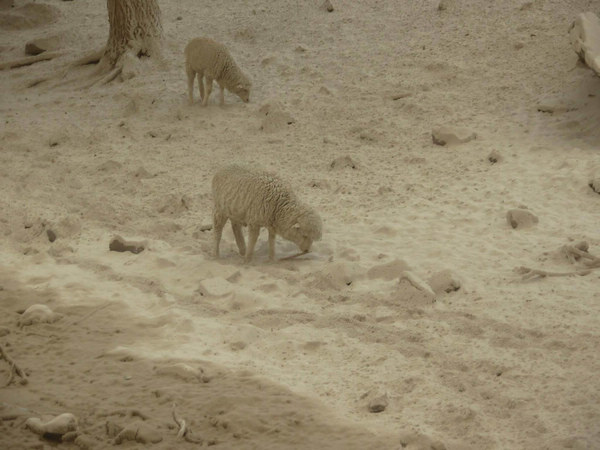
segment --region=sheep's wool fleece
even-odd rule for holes
[[[241,71],[224,45],[211,39],[205,38],[195,38],[188,43],[185,49],[186,63],[196,72],[205,73],[214,79],[223,82],[229,87],[233,87],[240,83],[245,86],[249,85],[249,80]]]
[[[271,172],[239,165],[230,165],[218,171],[214,176],[212,186],[215,210],[225,215],[233,221],[245,225],[251,224],[274,227],[287,215],[290,210],[297,209],[300,203],[288,184]]]

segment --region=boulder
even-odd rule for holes
[[[573,48],[581,60],[600,77],[600,19],[592,12],[586,12],[578,15],[572,24],[569,33],[570,41]]]

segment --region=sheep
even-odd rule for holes
[[[228,219],[230,221],[240,255],[245,257],[246,263],[251,260],[261,227],[266,227],[268,231],[269,253],[269,260],[273,261],[275,257],[275,240],[276,234],[295,243],[303,253],[308,253],[313,242],[322,239],[322,222],[320,216],[309,206],[299,201],[290,186],[273,173],[241,165],[233,164],[218,170],[212,179],[212,189],[214,205],[213,214],[213,226],[215,242],[215,256],[219,258],[219,247],[223,229]],[[246,248],[241,226],[249,226],[248,247]]]
[[[220,104],[224,105],[224,88],[237,95],[245,102],[249,101],[251,82],[241,71],[224,45],[207,38],[195,38],[188,43],[185,49],[186,64],[185,64],[188,81],[189,104],[193,104],[193,88],[195,75],[197,74],[199,91],[203,107],[207,105],[212,89],[213,80],[216,80],[220,87]],[[206,82],[206,93],[204,88],[203,77]]]

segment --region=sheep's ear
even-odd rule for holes
[[[300,225],[297,221],[292,227],[294,229],[298,230],[300,229]]]

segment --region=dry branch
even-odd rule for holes
[[[516,272],[522,275],[522,280],[528,280],[536,278],[571,276],[584,276],[589,274],[592,270],[600,268],[600,258],[593,255],[588,252],[589,246],[585,240],[574,245],[564,245],[560,250],[567,258],[572,263],[581,263],[586,267],[570,272],[554,272],[522,266],[515,269]]]
[[[188,442],[198,444],[202,444],[204,439],[200,438],[195,438],[191,436],[192,432],[187,426],[186,421],[178,416],[176,410],[176,405],[175,402],[172,406],[172,415],[175,422],[179,429],[177,436],[177,440],[183,438]]]
[[[10,367],[10,371],[8,380],[5,386],[8,386],[12,381],[14,374],[15,373],[20,376],[22,380],[21,383],[26,384],[28,383],[28,379],[25,373],[16,363],[6,352],[0,344],[0,359],[6,360]]]

